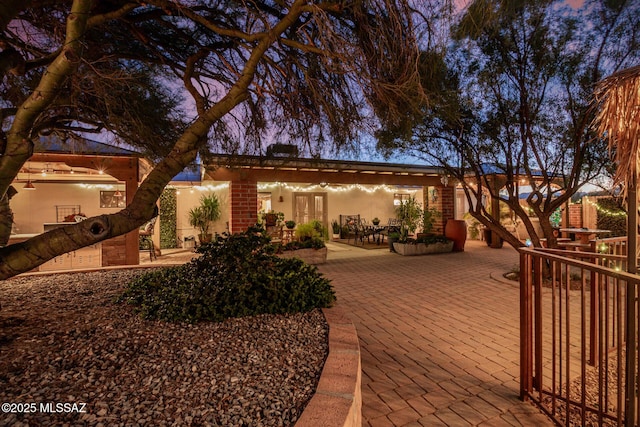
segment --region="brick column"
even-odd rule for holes
[[[438,210],[442,215],[434,221],[434,226],[433,231],[436,233],[444,233],[444,226],[448,219],[454,219],[455,213],[454,201],[455,197],[455,186],[436,186],[437,194],[437,199],[434,203],[430,198],[427,187],[423,187],[423,190],[426,195],[425,200],[425,206],[432,207]]]
[[[444,226],[448,219],[455,219],[455,209],[454,205],[455,195],[455,187],[452,185],[444,187],[438,187],[439,194],[440,210],[442,212],[440,228],[444,233]]]
[[[230,186],[231,211],[230,216],[230,232],[233,233],[244,231],[249,227],[256,224],[257,220],[257,208],[258,204],[257,197],[257,182],[244,180],[231,181]]]

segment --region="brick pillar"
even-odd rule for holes
[[[230,182],[230,194],[231,204],[230,223],[229,227],[231,233],[241,232],[246,230],[249,227],[256,224],[257,220],[257,208],[258,204],[257,197],[257,182],[244,180]]]
[[[454,219],[455,215],[454,201],[455,197],[455,187],[451,186],[443,187],[445,186],[437,186],[436,188],[438,196],[436,202],[429,201],[429,206],[434,207],[443,214],[434,223],[434,232],[439,233],[444,233],[444,226],[448,219]],[[427,191],[425,187],[424,191]]]
[[[582,204],[577,204],[569,204],[568,207],[569,227],[576,227],[578,228],[583,227],[582,214]]]

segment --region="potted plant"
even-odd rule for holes
[[[284,222],[287,229],[291,229],[295,228],[296,224],[296,222],[292,220],[288,220]]]
[[[423,218],[423,210],[420,204],[416,199],[414,195],[412,197],[404,201],[396,207],[396,217],[401,223],[400,233],[402,238],[407,238],[409,235],[414,233],[419,226]]]
[[[213,222],[217,221],[220,217],[220,201],[214,193],[209,195],[203,195],[200,200],[200,205],[193,208],[188,212],[188,219],[191,226],[199,230],[199,239],[201,244],[211,242],[213,234],[209,233],[209,228]]]
[[[271,211],[263,214],[263,219],[266,227],[279,226],[284,220],[284,213],[271,210]]]
[[[390,232],[387,237],[387,238],[389,244],[389,248],[390,252],[395,252],[394,245],[394,243],[398,241],[400,238],[400,233],[398,232]]]
[[[378,226],[380,223],[380,219],[378,217],[374,217],[372,221],[372,222],[374,226]]]
[[[341,229],[340,225],[336,219],[333,219],[331,223],[332,233],[332,238],[335,240],[340,239],[340,233]]]

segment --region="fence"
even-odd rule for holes
[[[627,257],[622,255],[564,251],[548,249],[520,249],[521,293],[521,398],[531,399],[559,425],[638,426],[640,422],[637,409],[640,404],[636,386],[640,381],[638,370],[638,288],[640,277],[624,272]],[[608,249],[621,251],[619,243],[611,243]]]

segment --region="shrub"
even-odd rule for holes
[[[280,248],[276,249],[279,253],[284,250],[293,250],[310,248],[315,249],[320,249],[326,247],[324,240],[318,237],[313,237],[307,239],[303,241],[293,241],[289,242]]]
[[[426,244],[443,243],[448,243],[452,241],[450,239],[442,235],[427,235],[416,238],[418,239],[408,238],[406,239],[406,243],[422,243]]]
[[[309,240],[315,237],[319,237],[320,235],[314,226],[314,224],[310,222],[306,223],[298,224],[295,234],[298,240],[303,241]]]
[[[335,300],[335,295],[329,280],[323,277],[315,266],[311,266],[298,259],[283,259],[274,255],[274,248],[270,244],[270,239],[258,228],[253,228],[244,233],[218,235],[214,241],[199,248],[201,256],[182,266],[155,270],[141,274],[130,283],[126,291],[119,297],[119,301],[135,305],[144,318],[194,323],[200,321],[222,321],[231,317],[241,317],[267,313],[278,314],[310,311],[315,308],[330,307]]]

